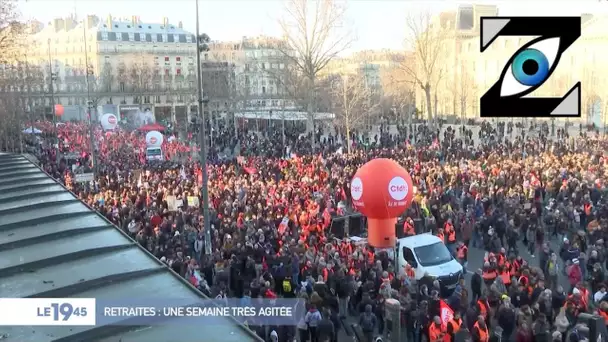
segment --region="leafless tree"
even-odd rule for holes
[[[152,91],[153,72],[152,68],[148,60],[148,56],[143,55],[138,58],[136,57],[129,67],[128,71],[129,83],[132,87],[135,95],[135,101],[140,104],[144,104],[144,97]]]
[[[402,124],[406,118],[404,115],[407,114],[407,119],[410,120],[415,107],[415,93],[413,87],[415,85],[408,73],[403,70],[402,65],[405,61],[404,56],[394,55],[393,58],[395,65],[382,68],[380,74],[380,78],[384,99],[392,109],[397,112],[397,118]]]
[[[227,114],[232,111],[234,107],[233,103],[235,99],[235,64],[227,62],[204,61],[201,68],[203,89],[206,97],[209,99],[209,106],[217,111],[221,111]],[[217,124],[217,120],[212,120],[212,123]]]
[[[315,85],[319,74],[333,58],[350,46],[353,40],[350,32],[345,32],[343,28],[346,8],[334,0],[288,0],[285,17],[279,21],[281,28],[291,50],[283,51],[283,55],[292,61],[296,72],[302,75],[307,92],[308,131],[314,131]]]
[[[364,77],[360,75],[337,75],[332,77],[330,84],[331,104],[337,117],[338,122],[344,127],[347,143],[347,150],[350,155],[351,149],[351,135],[352,129],[358,128],[365,124],[366,119],[372,108],[370,108],[370,100],[372,93],[366,85]]]
[[[457,73],[456,72],[457,95],[460,107],[461,119],[463,121],[463,125],[466,118],[466,114],[468,106],[468,101],[471,96],[475,96],[474,93],[476,86],[473,77],[466,66],[462,65]]]
[[[406,18],[407,36],[406,43],[414,49],[414,60],[405,59],[402,65],[403,70],[410,76],[412,80],[423,92],[425,97],[427,110],[427,119],[430,121],[433,117],[433,107],[435,111],[438,109],[432,106],[433,95],[437,95],[435,89],[444,74],[442,62],[442,58],[445,51],[446,38],[448,37],[448,30],[442,26],[440,22],[433,24],[433,15],[429,12],[423,12],[418,15],[411,15]]]
[[[125,63],[121,62],[116,68],[116,78],[118,86],[118,92],[123,94],[123,98],[122,100],[123,104],[126,103],[126,93],[128,89],[127,86],[129,83],[130,76]]]

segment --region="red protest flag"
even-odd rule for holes
[[[440,300],[440,315],[441,321],[443,326],[446,327],[448,322],[453,319],[454,315],[454,311],[453,310],[444,300]]]

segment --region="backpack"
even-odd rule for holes
[[[375,325],[374,318],[373,314],[365,313],[364,312],[361,319],[360,326],[364,332],[374,331]]]
[[[286,279],[284,280],[283,281],[283,289],[284,293],[291,293],[292,291],[292,287],[291,280],[287,279]]]

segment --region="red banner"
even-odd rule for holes
[[[443,326],[446,327],[448,322],[453,319],[454,315],[454,311],[451,308],[444,300],[440,300],[440,316],[442,323]]]

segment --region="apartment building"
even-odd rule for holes
[[[82,119],[89,101],[98,111],[94,115],[111,112],[125,118],[133,111],[152,111],[158,121],[185,123],[188,111],[196,111],[196,36],[183,29],[181,22],[174,24],[164,17],[160,23],[144,23],[136,16],[129,18],[118,18],[110,16],[104,19],[89,14],[83,21],[73,17],[55,19],[31,35],[26,55],[29,65],[40,66],[45,78],[33,96],[32,107],[41,112],[50,113],[51,94],[50,79],[51,71],[53,76],[53,93],[55,102],[65,106],[64,120]]]
[[[431,29],[441,29],[449,31],[444,41],[441,62],[442,77],[433,91],[433,105],[439,115],[455,115],[461,117],[479,117],[479,98],[499,79],[506,62],[521,47],[533,37],[498,37],[484,53],[480,53],[479,24],[481,16],[498,16],[499,8],[493,5],[460,5],[456,11],[442,13],[434,18]],[[582,15],[582,35],[561,57],[554,73],[533,95],[538,96],[564,96],[577,81],[582,81],[582,108],[584,120],[603,126],[608,108],[608,67],[600,63],[602,56],[606,55],[608,47],[608,17],[604,15]],[[417,108],[423,112],[427,112],[426,99],[421,89],[417,89],[416,100]],[[420,62],[417,67],[423,67]]]
[[[276,119],[301,120],[305,118],[303,101],[298,101],[298,89],[294,88],[291,60],[288,56],[294,52],[283,39],[265,36],[243,37],[240,41],[228,42],[211,42],[210,51],[203,56],[207,63],[214,62],[226,63],[228,67],[234,70],[234,96],[232,96],[236,117],[243,119],[261,119],[272,120]],[[227,106],[230,102],[224,101],[223,106]],[[221,103],[217,112],[221,112]]]

